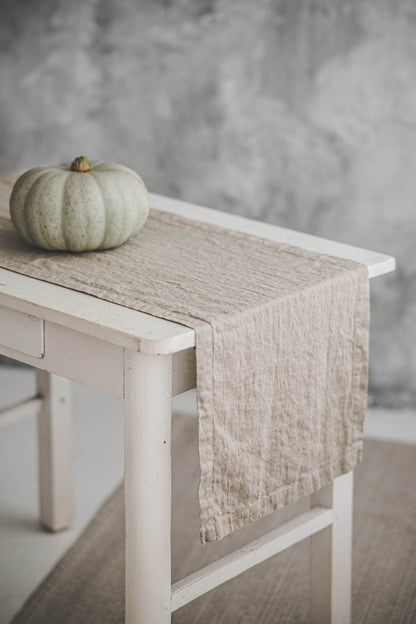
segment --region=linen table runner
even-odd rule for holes
[[[115,250],[77,254],[36,250],[21,242],[7,216],[0,217],[0,266],[191,327],[196,330],[197,396],[199,422],[201,542],[218,540],[234,530],[323,487],[338,476],[353,469],[362,457],[363,426],[367,387],[369,308],[369,284],[367,267],[355,262],[324,255],[193,220],[152,209],[144,228],[128,242]],[[1,184],[3,215],[8,215],[7,203],[14,177]]]

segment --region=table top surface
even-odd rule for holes
[[[42,318],[127,348],[154,354],[173,353],[195,346],[195,333],[193,329],[93,297],[93,296],[25,276],[0,267],[0,305]],[[251,234],[274,241],[286,243],[316,252],[358,261],[367,266],[371,278],[393,271],[395,267],[395,259],[391,256],[253,220],[150,193],[151,208],[177,214],[200,221]],[[0,179],[5,184],[7,178]]]

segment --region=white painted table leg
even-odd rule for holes
[[[311,506],[320,505],[333,508],[336,516],[334,524],[311,537],[311,621],[315,624],[349,624],[351,620],[351,575],[352,553],[352,518],[353,496],[353,473],[352,471],[334,480],[336,481],[311,496]]]
[[[171,620],[171,413],[172,355],[152,355],[125,350],[125,479],[126,533],[126,623],[131,624],[168,624]]]
[[[74,511],[73,496],[72,439],[71,406],[70,395],[70,381],[62,377],[42,371],[36,371],[37,381],[37,391],[43,398],[42,405],[38,418],[39,479],[40,520],[46,528],[56,531],[67,528],[72,524]]]

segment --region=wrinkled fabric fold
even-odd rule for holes
[[[124,245],[114,250],[76,254],[35,250],[20,241],[7,217],[0,218],[0,266],[194,328],[196,335],[197,397],[199,424],[201,542],[213,541],[317,490],[354,468],[361,458],[368,366],[369,284],[367,268],[359,263],[324,255],[204,223],[153,209],[143,229]],[[0,197],[4,214],[5,197]]]

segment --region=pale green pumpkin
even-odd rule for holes
[[[26,242],[33,246],[51,250],[62,250],[77,252],[111,248],[121,245],[144,225],[149,212],[149,202],[147,190],[141,178],[132,170],[120,164],[95,161],[88,162],[85,157],[78,157],[71,163],[33,168],[21,175],[14,185],[10,199],[10,212],[12,221],[17,231]]]

